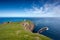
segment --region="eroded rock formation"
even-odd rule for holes
[[[29,21],[23,21],[25,22],[21,22],[20,24],[25,27],[26,30],[33,31],[34,27],[34,25],[31,21],[27,22]]]

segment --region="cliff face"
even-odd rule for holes
[[[25,29],[31,31],[33,31],[34,27],[34,25],[31,21],[27,22],[29,21],[25,21],[20,23],[23,27],[24,26]]]

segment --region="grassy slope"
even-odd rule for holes
[[[23,27],[18,23],[11,23],[7,24],[0,24],[0,40],[51,40],[51,39],[47,37],[40,34],[30,32],[24,29],[24,27]]]

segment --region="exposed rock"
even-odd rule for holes
[[[31,22],[23,21],[25,22],[19,23],[24,26],[26,30],[33,31],[34,28],[34,24]]]
[[[44,28],[39,29],[37,33],[41,33],[49,29],[47,28],[49,27],[42,27]]]
[[[26,20],[20,23],[23,27],[24,26],[25,29],[31,31],[32,32],[34,28],[34,24],[30,21],[26,21]],[[39,29],[37,33],[41,33],[49,29],[47,28],[49,27],[44,27],[40,29]]]

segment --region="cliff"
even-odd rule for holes
[[[26,21],[20,22],[21,25],[27,30],[32,32],[35,26],[33,25],[35,24],[28,20]]]
[[[27,22],[19,22],[19,23],[18,22],[11,22],[11,23],[0,24],[0,40],[52,40],[49,37],[47,37],[41,34],[33,33],[31,32],[33,30],[34,26],[32,22],[32,26],[31,26],[31,24],[30,24],[31,22],[30,21],[27,21]],[[25,26],[25,24],[22,23],[27,23],[29,25]],[[29,29],[29,27],[33,27]],[[27,28],[25,29],[25,27]],[[29,31],[29,30],[31,30]],[[30,26],[29,26],[30,25]],[[28,27],[28,28],[27,27]]]

